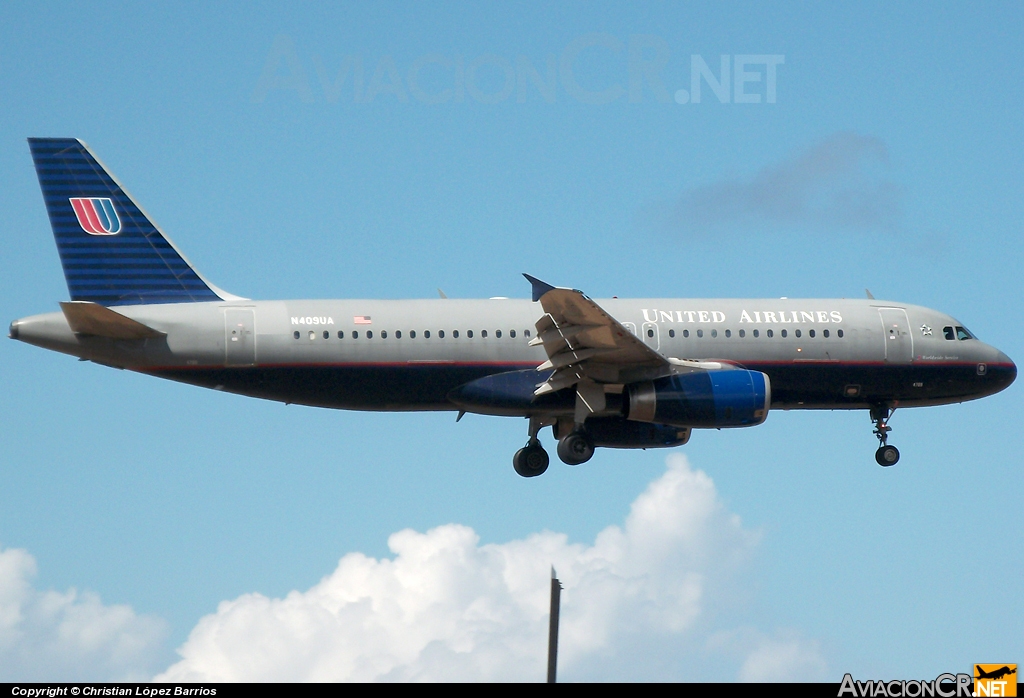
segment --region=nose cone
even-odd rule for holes
[[[1017,368],[1013,361],[1004,353],[1000,351],[997,354],[997,359],[990,364],[988,368],[988,377],[993,382],[994,392],[1000,391],[1004,389],[1014,382],[1017,374]]]

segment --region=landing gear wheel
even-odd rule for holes
[[[559,442],[557,449],[558,456],[565,463],[569,465],[576,465],[584,463],[591,459],[594,453],[594,445],[588,436],[584,433],[578,431],[574,431],[562,438]]]
[[[900,456],[898,449],[894,446],[886,445],[881,447],[876,451],[875,458],[877,463],[884,467],[895,465],[898,461]]]
[[[516,452],[513,458],[513,465],[516,473],[523,477],[534,477],[542,474],[547,470],[549,463],[549,456],[538,440],[534,439]]]
[[[874,434],[880,443],[875,455],[876,462],[883,467],[888,467],[896,464],[900,456],[898,449],[887,444],[887,438],[892,429],[887,423],[896,408],[883,404],[872,408],[870,414],[872,420],[875,424]]]

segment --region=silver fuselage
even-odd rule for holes
[[[460,410],[447,396],[455,388],[486,375],[535,368],[547,359],[543,347],[527,345],[543,312],[540,303],[517,299],[465,300],[425,300],[339,300],[233,301],[116,307],[117,312],[166,334],[157,339],[119,340],[73,333],[61,312],[26,317],[11,324],[11,336],[28,343],[100,363],[221,390],[291,403],[356,410]],[[933,405],[964,401],[998,392],[1014,380],[1017,368],[1003,352],[976,339],[946,339],[944,328],[961,326],[953,317],[924,307],[874,300],[836,299],[600,299],[595,302],[665,358],[725,361],[768,374],[772,383],[772,408],[862,408],[884,403],[905,406]]]

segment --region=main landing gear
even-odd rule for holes
[[[549,456],[537,438],[533,436],[525,446],[517,451],[513,458],[513,465],[517,474],[524,477],[534,477],[542,474],[547,470],[549,463]]]
[[[895,409],[885,405],[881,405],[871,409],[870,415],[875,424],[874,434],[879,441],[880,445],[875,454],[876,461],[880,466],[886,467],[894,465],[898,462],[900,455],[896,447],[887,444],[888,433],[893,429],[887,425]]]
[[[513,458],[513,465],[517,474],[524,477],[534,477],[542,474],[547,470],[549,463],[549,456],[536,436],[543,425],[539,419],[530,418],[529,437],[527,444],[516,452]]]
[[[547,425],[537,418],[531,418],[529,439],[526,445],[514,454],[513,463],[516,473],[524,477],[535,477],[545,472],[549,464],[549,457],[537,437],[540,428]],[[580,429],[574,429],[560,439],[557,448],[558,457],[567,465],[578,465],[589,461],[595,453],[594,443],[586,432]]]
[[[568,465],[578,465],[586,462],[591,459],[594,454],[595,448],[593,442],[584,431],[574,430],[562,438],[558,443],[557,452],[560,459]]]

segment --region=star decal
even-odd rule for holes
[[[923,336],[931,336],[932,334],[932,328],[925,324],[921,326],[921,332]]]

